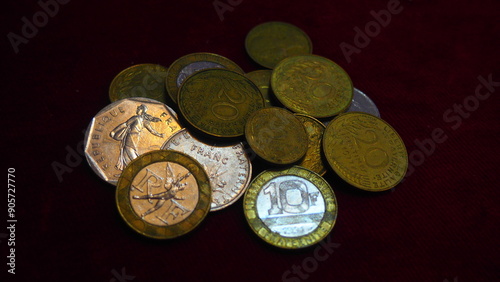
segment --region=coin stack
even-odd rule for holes
[[[336,63],[326,58],[312,54],[312,44],[307,34],[294,25],[281,22],[268,22],[256,26],[246,35],[245,48],[251,58],[266,69],[246,73],[234,62],[222,56],[210,53],[195,53],[186,55],[173,62],[168,68],[153,64],[134,65],[120,72],[111,83],[109,94],[111,102],[92,119],[85,138],[85,153],[90,166],[104,180],[116,186],[116,204],[121,215],[129,226],[144,236],[159,239],[175,238],[193,230],[212,211],[220,210],[234,203],[243,196],[244,214],[252,230],[265,241],[277,247],[292,249],[307,247],[319,242],[331,232],[337,218],[338,206],[332,186],[322,177],[330,168],[351,186],[368,191],[384,191],[392,188],[403,179],[408,164],[406,148],[396,131],[382,119],[374,103],[362,92],[354,88],[348,74]],[[252,179],[252,161],[258,161],[269,166]]]

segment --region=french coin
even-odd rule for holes
[[[270,90],[270,84],[272,71],[270,70],[257,70],[245,74],[259,89],[261,92],[265,101],[265,107],[269,107],[273,106],[271,102],[270,95],[271,95]]]
[[[315,55],[304,55],[286,58],[277,65],[272,74],[271,83],[274,94],[284,106],[295,112],[309,115],[318,118],[330,117],[343,112],[349,107],[353,96],[353,88],[351,80],[347,73],[337,64],[323,57]]]
[[[196,160],[203,166],[209,177],[212,190],[212,194],[211,211],[216,211],[224,208],[234,203],[242,196],[250,181],[252,172],[252,168],[250,160],[244,150],[244,146],[241,142],[230,145],[224,145],[208,144],[197,139],[190,134],[185,128],[176,133],[163,144],[162,149],[178,151],[187,154]]]
[[[303,124],[298,118],[288,111],[284,109],[276,107],[269,107],[257,111],[249,118],[245,127],[245,136],[248,143],[254,152],[263,159],[274,164],[290,164],[298,161],[305,155],[308,148],[308,140],[306,131]]]
[[[262,172],[251,182],[244,196],[244,214],[252,230],[264,241],[278,247],[290,249],[304,248],[318,243],[330,233],[336,221],[338,210],[335,194],[327,181],[314,172],[299,166],[294,166],[287,169],[274,171],[270,170]]]
[[[294,114],[303,124],[307,134],[308,138],[308,147],[305,156],[302,160],[298,165],[304,167],[313,171],[323,176],[326,172],[326,167],[323,162],[322,157],[322,148],[321,144],[324,130],[325,130],[325,125],[316,119],[307,115],[301,114]]]
[[[194,229],[206,216],[210,208],[211,190],[207,174],[199,163],[187,155],[175,151],[157,150],[146,153],[135,159],[126,167],[118,181],[116,193],[116,203],[120,214],[129,226],[137,232],[145,236],[157,239],[168,239],[180,236]]]
[[[371,114],[380,118],[380,113],[377,107],[373,101],[364,93],[356,88],[354,88],[353,97],[350,107],[348,108],[346,112],[364,112],[370,114]]]
[[[252,113],[264,107],[264,100],[258,88],[247,78],[243,75],[235,72],[223,69],[211,69],[200,71],[189,77],[183,84],[179,92],[179,99],[178,103],[181,112],[187,121],[196,128],[207,134],[219,137],[236,137],[244,134],[245,122]]]
[[[153,99],[165,103],[167,95],[165,87],[165,80],[167,73],[167,69],[161,65],[153,64],[139,64],[130,67],[120,72],[113,80],[110,86],[109,95],[111,102],[114,102],[121,99],[135,97],[144,97]]]
[[[381,119],[367,113],[351,112],[340,115],[330,122],[325,130],[323,138],[323,148],[327,161],[336,173],[348,183],[360,189],[370,191],[382,191],[390,189],[395,186],[404,178],[408,165],[408,157],[406,147],[397,132],[387,123]]]
[[[233,71],[244,74],[244,71],[235,63],[229,59],[219,55],[210,53],[191,53],[180,58],[173,62],[168,69],[166,76],[166,80],[165,84],[169,95],[174,102],[178,103],[178,92],[182,84],[187,77],[201,70],[215,68],[227,69]]]
[[[247,34],[245,41],[245,48],[250,57],[256,62],[264,67],[272,69],[282,60],[288,57],[312,53],[312,44],[310,39],[304,31],[297,27],[291,24],[282,22],[267,22],[256,26]]]
[[[160,149],[162,144],[172,135],[181,129],[174,113],[164,104],[155,100],[146,98],[129,98],[119,100],[105,107],[93,118],[86,132],[84,148],[87,160],[94,171],[104,180],[114,185],[116,184],[120,175],[127,164],[132,160],[149,151]]]

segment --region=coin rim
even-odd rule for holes
[[[323,130],[321,138],[319,144],[320,142],[320,161],[323,167],[323,170],[320,172],[315,172],[322,176],[327,172],[327,167],[324,162],[321,153],[323,152],[322,147],[322,140],[324,132],[326,128],[326,127],[322,122],[315,118],[309,115],[300,113],[294,113],[295,116],[299,116],[307,118],[312,120],[318,124],[322,126]],[[301,166],[302,162],[301,162],[297,165]],[[306,154],[304,157],[307,155],[307,151],[306,150]],[[308,140],[310,140],[309,137]],[[307,129],[306,132],[307,134]]]

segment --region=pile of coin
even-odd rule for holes
[[[352,186],[369,191],[385,191],[397,185],[403,178],[408,164],[406,148],[396,131],[381,118],[374,103],[363,93],[353,87],[350,77],[338,64],[326,58],[312,54],[311,40],[301,29],[288,23],[268,22],[257,26],[248,33],[245,42],[246,50],[253,60],[267,69],[246,73],[234,62],[222,56],[209,53],[194,53],[181,57],[168,67],[152,64],[140,64],[125,69],[114,78],[109,89],[110,104],[100,111],[90,123],[85,140],[85,153],[90,166],[102,179],[116,186],[116,203],[121,216],[132,229],[148,237],[160,239],[174,238],[193,230],[212,211],[220,210],[234,203],[243,196],[244,214],[252,230],[265,241],[277,247],[293,249],[306,247],[318,243],[331,232],[339,210],[332,186],[322,176],[330,168]],[[252,156],[269,166],[252,179]]]

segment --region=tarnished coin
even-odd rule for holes
[[[305,155],[308,148],[308,140],[306,131],[302,123],[298,118],[288,111],[284,109],[276,107],[269,107],[257,111],[249,118],[245,127],[245,135],[246,139],[253,151],[263,159],[274,164],[290,164],[298,161]]]
[[[173,62],[168,69],[166,76],[166,81],[165,83],[168,93],[174,102],[178,103],[178,92],[182,84],[187,77],[201,70],[215,68],[227,69],[233,71],[244,74],[244,71],[235,63],[229,59],[219,55],[210,53],[192,53],[182,57]]]
[[[321,122],[314,118],[307,115],[301,114],[294,114],[303,124],[307,134],[308,138],[308,148],[304,158],[302,160],[298,165],[304,167],[313,171],[323,176],[326,172],[326,168],[323,162],[322,157],[322,148],[321,144],[324,131],[326,127]]]
[[[352,103],[346,112],[364,112],[370,114],[371,114],[380,118],[380,113],[374,102],[364,93],[356,88],[354,88]]]
[[[369,114],[357,112],[352,112],[340,115],[329,123],[324,133],[323,140],[323,150],[329,164],[338,175],[348,183],[358,188],[369,191],[385,191],[395,186],[404,178],[408,165],[408,157],[406,147],[398,134],[391,126],[381,119]]]
[[[113,80],[110,86],[109,95],[111,102],[114,102],[120,99],[135,97],[144,97],[153,99],[165,103],[167,92],[165,88],[165,80],[167,73],[167,69],[161,65],[153,64],[139,64],[130,67],[120,72]]]
[[[119,212],[128,225],[137,232],[145,236],[157,239],[168,239],[180,236],[194,229],[206,216],[210,208],[211,190],[208,177],[202,166],[192,158],[179,152],[162,150],[155,150],[142,155],[130,163],[123,172],[117,184],[116,201]]]
[[[242,143],[237,143],[230,145],[224,145],[208,144],[197,139],[190,134],[185,128],[170,137],[161,148],[165,150],[175,150],[186,154],[197,160],[203,166],[209,177],[212,190],[212,196],[211,211],[220,210],[234,203],[242,196],[250,181],[252,172],[252,168],[250,160],[245,152]]]
[[[304,31],[297,27],[291,24],[282,22],[267,22],[254,27],[247,35],[245,41],[246,50],[249,55],[254,61],[263,66],[272,69],[282,60],[288,57],[297,55],[310,54],[312,53],[312,44],[310,39]]]
[[[317,174],[307,169],[295,166],[284,170],[274,171],[265,171],[258,175],[251,183],[244,197],[244,210],[245,216],[252,230],[262,239],[268,243],[281,248],[294,249],[307,247],[319,242],[329,234],[336,221],[338,210],[335,194],[327,181]]]
[[[330,117],[343,112],[349,107],[353,96],[353,88],[351,80],[347,73],[337,64],[323,57],[314,55],[305,55],[286,58],[277,65],[272,74],[271,83],[274,93],[280,102],[286,107],[295,112],[309,115],[318,118]]]
[[[180,130],[180,126],[174,115],[166,105],[155,100],[144,98],[130,98],[116,101],[103,109],[93,118],[87,130],[85,138],[85,155],[92,169],[104,180],[114,185],[125,167],[130,161],[149,151],[160,149],[161,145],[174,133]]]
[[[245,74],[259,89],[261,92],[265,101],[265,107],[269,107],[273,106],[271,102],[271,98],[270,97],[271,93],[270,84],[272,71],[270,70],[256,70],[258,71],[253,71]]]
[[[248,78],[238,73],[223,69],[211,69],[200,71],[189,77],[183,84],[179,92],[179,99],[178,103],[181,112],[188,122],[195,127],[203,132],[214,136],[223,137],[234,137],[243,135],[246,121],[252,113],[264,107],[264,100],[258,88]]]

